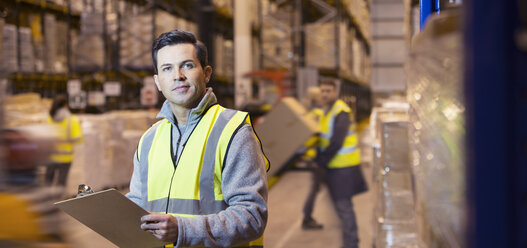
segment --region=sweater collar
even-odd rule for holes
[[[192,124],[200,119],[204,114],[209,107],[217,103],[217,98],[210,87],[206,89],[206,93],[199,103],[196,107],[190,110],[186,125]],[[161,109],[156,118],[164,118],[168,120],[173,124],[176,124],[177,122],[173,113],[171,109],[170,104],[166,99]]]

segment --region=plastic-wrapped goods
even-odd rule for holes
[[[34,56],[32,38],[31,33],[31,29],[27,27],[19,27],[20,45],[21,49],[20,50],[20,65],[19,72],[31,73],[35,71],[35,60]]]
[[[412,186],[412,174],[408,171],[402,171],[390,170],[387,168],[379,173],[382,178],[379,182],[379,188],[382,189],[394,191],[412,191],[413,187]]]
[[[422,247],[418,245],[417,236],[414,225],[410,224],[398,224],[394,225],[378,223],[378,227],[379,232],[377,233],[375,247],[378,248],[415,248]]]
[[[414,221],[413,217],[415,212],[414,207],[413,193],[409,190],[401,190],[395,189],[385,188],[381,190],[380,209],[380,214],[382,215],[377,218],[382,220],[386,223],[413,223]],[[395,182],[399,184],[403,184],[403,182]],[[395,181],[395,178],[390,180]],[[404,180],[400,178],[399,180]]]
[[[54,64],[56,60],[57,54],[56,28],[56,22],[55,15],[50,14],[46,13],[44,17],[44,24],[45,28],[44,39],[45,46],[44,53],[44,71],[51,73],[55,73],[55,68]]]
[[[120,24],[121,28],[120,57],[120,62],[122,66],[133,69],[139,69],[152,68],[151,48],[153,40],[153,33],[152,26],[153,18],[151,13],[147,12],[140,14],[127,16],[123,16]]]
[[[102,35],[103,33],[104,27],[103,29],[104,23],[104,17],[102,12],[99,13],[95,12],[83,12],[81,15],[81,33],[84,35]]]
[[[141,136],[155,121],[156,112],[152,111],[119,111],[98,115],[78,115],[81,124],[84,136],[83,142],[76,147],[72,166],[72,171],[81,172],[76,175],[70,175],[68,182],[72,189],[77,185],[82,183],[90,185],[94,190],[98,190],[108,187],[118,187],[128,185],[133,169],[133,157],[139,140]]]
[[[104,45],[104,41],[102,36],[103,32],[103,17],[102,13],[96,12],[86,12],[81,15],[81,34],[73,39],[73,63],[75,70],[96,70],[101,69],[104,65],[105,52]],[[62,49],[59,45],[57,49]]]
[[[101,35],[85,35],[81,34],[78,38],[74,39],[73,45],[74,49],[73,50],[74,57],[73,63],[76,70],[94,70],[102,68],[104,65],[104,42]]]
[[[429,19],[425,29],[414,38],[407,62],[408,88],[407,97],[411,107],[410,116],[411,124],[410,141],[416,192],[417,206],[419,210],[419,239],[429,247],[466,247],[463,233],[465,222],[464,216],[465,202],[465,128],[464,105],[462,77],[462,36],[458,19],[458,14],[454,12],[446,12],[439,16],[434,16]]]
[[[67,72],[68,68],[67,63],[67,47],[68,39],[67,35],[68,31],[68,27],[67,22],[63,21],[57,21],[56,24],[56,51],[57,53],[54,61],[53,62],[53,68],[55,73],[63,73]],[[70,30],[70,36],[72,40],[77,40],[77,31],[73,30]],[[97,52],[99,50],[93,50],[93,52]],[[85,49],[91,49],[89,46]]]
[[[18,33],[15,25],[9,24],[4,24],[3,27],[2,54],[2,58],[0,63],[2,64],[2,71],[7,72],[17,72],[18,70],[17,44]]]
[[[382,120],[380,125],[382,137],[381,138],[381,153],[382,155],[381,160],[383,168],[391,170],[410,171],[409,151],[408,144],[408,122],[407,117],[403,117],[393,118]]]
[[[383,128],[383,120],[387,120],[396,121],[407,120],[408,117],[406,117],[407,109],[400,106],[394,107],[377,107],[372,110],[372,114],[370,116],[370,129],[372,141],[373,155],[373,178],[375,182],[379,179],[378,175],[384,171],[384,167],[385,160],[389,165],[394,161],[389,161],[392,157],[405,156],[404,154],[394,154],[392,151],[387,161],[385,159],[386,155],[382,152],[386,149],[382,147],[394,142],[407,142],[407,137],[399,135],[402,140],[396,141],[398,140],[389,141],[393,139],[383,140],[384,136],[382,126]],[[408,147],[407,143],[402,145],[407,147]],[[393,145],[388,148],[389,151],[393,146]],[[390,134],[387,134],[388,138],[390,138]],[[402,161],[400,159],[395,161]],[[406,156],[408,155],[407,151]]]

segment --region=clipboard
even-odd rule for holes
[[[146,210],[137,205],[115,189],[106,190],[54,203],[59,208],[77,220],[113,243],[120,247],[140,248],[151,247],[162,247],[167,243],[157,239],[151,234],[140,229],[141,222],[140,221],[141,216],[149,214]]]

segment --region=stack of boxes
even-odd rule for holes
[[[264,16],[262,26],[261,25],[263,35],[261,41],[263,53],[266,55],[263,59],[263,64],[262,68],[289,68],[293,49],[291,44],[290,15],[289,10],[277,9],[275,13],[271,16],[270,14]]]
[[[44,70],[49,73],[54,73],[55,71],[54,63],[57,61],[57,53],[56,30],[56,19],[54,15],[49,14],[45,14],[44,19],[44,24],[45,28],[44,39],[45,46],[44,53]]]
[[[74,65],[77,70],[96,70],[102,68],[104,65],[104,42],[102,37],[103,31],[103,17],[102,11],[98,12],[86,12],[81,15],[81,32],[73,46],[74,61]]]
[[[32,37],[31,33],[31,29],[27,27],[19,27],[20,45],[20,66],[19,71],[25,73],[33,73],[35,70],[35,61],[33,49]]]
[[[121,21],[120,61],[121,66],[132,69],[140,69],[151,68],[152,64],[151,55],[151,47],[153,40],[152,36],[153,34],[152,26],[153,18],[152,13],[146,13],[128,16],[125,15]]]
[[[374,126],[375,133],[373,145],[374,151],[374,180],[376,183],[377,201],[375,215],[375,225],[376,247],[417,247],[417,238],[415,220],[413,179],[410,160],[408,136],[408,116],[401,111],[389,111],[385,109],[376,109]]]
[[[308,24],[305,26],[306,34],[306,51],[305,57],[307,65],[320,68],[326,68],[335,69],[336,67],[335,52],[336,54],[335,29],[335,25],[332,21],[327,23],[322,23]],[[342,57],[345,54],[341,53]]]
[[[72,166],[79,168],[82,173],[78,175],[70,175],[68,183],[71,187],[67,188],[75,189],[75,185],[83,183],[90,185],[94,190],[98,190],[109,187],[122,187],[128,185],[133,171],[133,162],[134,154],[141,136],[155,121],[156,112],[150,111],[119,111],[98,115],[78,115],[84,135],[83,142],[76,147]]]
[[[11,24],[3,24],[2,43],[2,61],[0,62],[2,65],[2,70],[0,71],[7,72],[17,72],[18,70],[17,44],[17,38],[18,34],[16,26]]]

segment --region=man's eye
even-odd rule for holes
[[[185,63],[183,66],[183,68],[188,69],[190,69],[194,67],[194,64],[192,63]]]
[[[168,71],[172,68],[170,67],[166,67],[162,68],[162,71]]]

